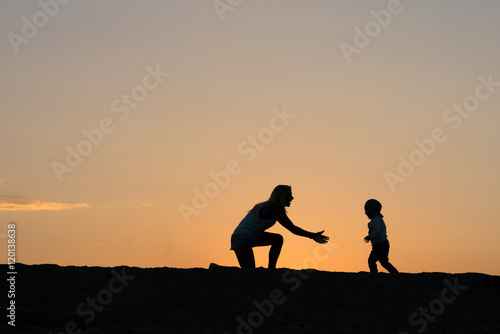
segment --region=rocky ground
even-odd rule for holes
[[[55,265],[16,265],[17,273],[15,283],[15,327],[8,325],[9,318],[5,316],[0,328],[1,333],[241,333],[467,333],[500,333],[500,277],[473,273],[459,274],[437,273],[403,274],[398,275],[312,271],[297,271],[286,269],[269,270],[261,268],[249,270],[221,267],[211,269],[195,268],[191,269],[119,267],[63,267]],[[3,278],[1,285],[2,295],[6,296],[10,288],[9,282]],[[0,305],[8,316],[9,299],[2,296]],[[7,265],[0,265],[1,272],[8,273]]]

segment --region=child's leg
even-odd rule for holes
[[[370,271],[370,273],[376,274],[377,272],[378,274],[378,270],[376,262],[377,262],[377,255],[376,250],[372,248],[372,250],[368,259],[368,263]]]
[[[390,273],[399,273],[397,269],[390,263],[388,258],[389,250],[389,246],[390,248],[389,242],[384,242],[380,250],[380,255],[379,260],[381,265]]]
[[[389,244],[388,241],[385,241],[372,245],[372,250],[369,257],[368,262],[370,269],[370,273],[378,273],[376,262],[379,261],[383,267],[389,270],[387,266],[391,264],[388,261]]]
[[[395,273],[399,273],[399,272],[387,259],[387,262],[380,262],[383,267],[390,273],[394,274]]]

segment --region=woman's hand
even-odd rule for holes
[[[364,239],[365,243],[367,243],[371,240],[369,236],[366,236]]]
[[[314,232],[314,237],[312,239],[316,241],[318,243],[323,244],[328,242],[329,238],[328,236],[321,235],[324,233],[324,229],[323,231],[315,233]]]

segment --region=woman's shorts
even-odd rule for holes
[[[234,250],[239,247],[242,246],[248,245],[252,245],[254,241],[250,236],[244,235],[232,235],[231,238],[231,246],[230,250]]]

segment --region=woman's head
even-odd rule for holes
[[[370,199],[364,204],[365,213],[370,219],[374,217],[374,216],[378,214],[383,217],[381,213],[382,206],[380,202],[378,200],[374,199]]]
[[[288,206],[290,206],[291,202],[293,199],[292,193],[291,186],[285,185],[277,185],[273,190],[269,199],[269,201],[275,201],[280,203],[283,207]]]

